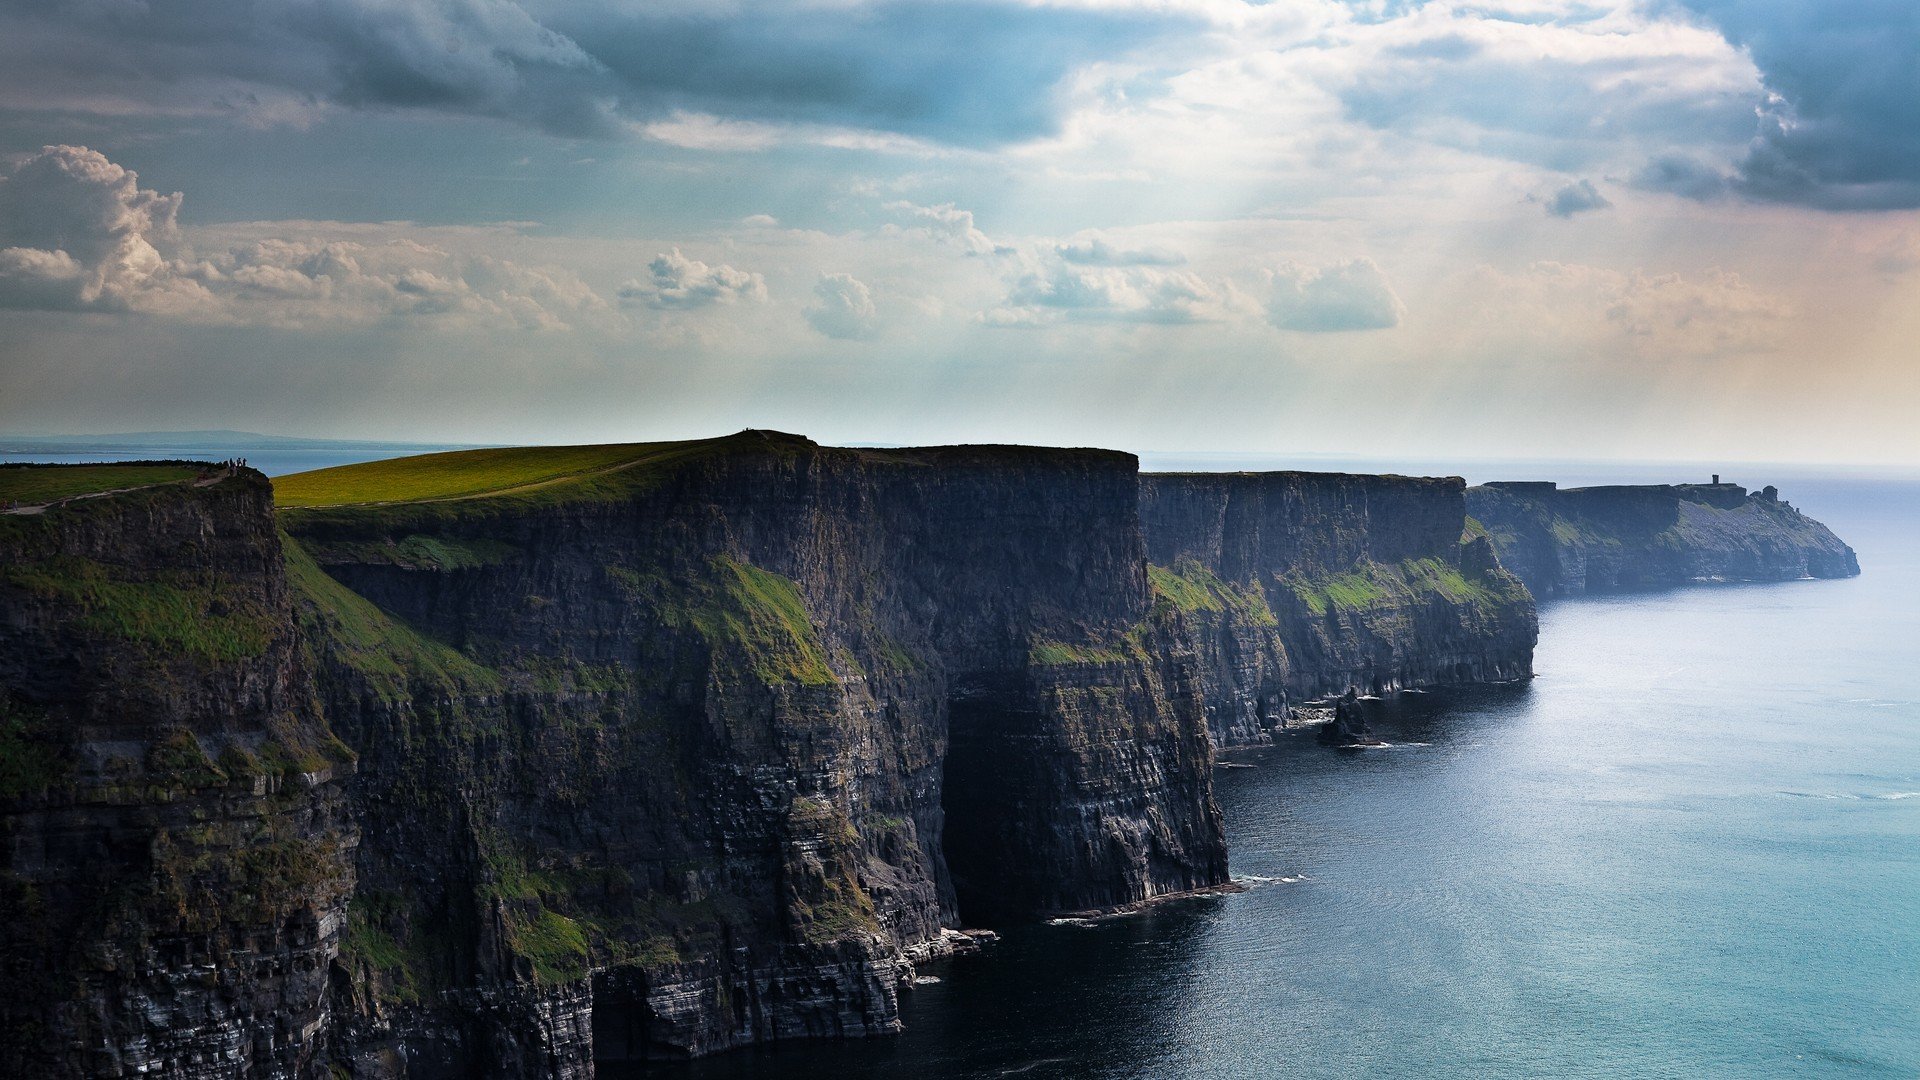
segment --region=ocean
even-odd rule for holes
[[[1392,745],[1371,751],[1324,748],[1308,733],[1224,755],[1216,778],[1241,894],[1183,901],[1110,922],[1006,927],[999,946],[930,969],[942,981],[912,991],[899,1039],[747,1050],[670,1068],[601,1067],[602,1076],[671,1075],[694,1080],[939,1077],[1103,1078],[1408,1077],[1912,1077],[1920,1074],[1920,499],[1913,480],[1795,478],[1782,492],[1859,549],[1864,575],[1850,580],[1700,587],[1559,601],[1543,606],[1536,679],[1525,685],[1400,697],[1376,706],[1373,727]]]

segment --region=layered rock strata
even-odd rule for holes
[[[984,920],[1134,904],[1228,880],[1194,657],[1178,612],[1148,586],[1132,459],[1120,453],[985,447],[876,452],[823,449],[796,437],[752,433],[498,496],[285,512],[275,521],[265,480],[248,472],[86,499],[0,520],[5,762],[0,799],[9,978],[0,996],[8,1071],[18,1075],[588,1077],[596,1059],[694,1055],[753,1041],[891,1033],[912,963],[974,942],[950,928]]]
[[[244,471],[201,485],[183,484],[73,502],[43,514],[0,516],[0,1011],[0,1076],[308,1076],[322,1070],[332,1021],[330,983],[346,919],[359,835],[343,799],[354,756],[327,730],[301,650],[266,478]]]
[[[1175,611],[1154,601],[1144,572],[1131,457],[1107,452],[980,448],[879,452],[823,449],[799,438],[754,433],[582,490],[449,504],[285,513],[330,718],[363,757],[353,796],[367,834],[344,965],[358,993],[341,1021],[357,1066],[408,1053],[418,1068],[476,1042],[466,1031],[515,994],[523,1016],[558,993],[591,1005],[591,1022],[495,1025],[527,1034],[485,1066],[522,1073],[579,1055],[545,1034],[591,1028],[601,1058],[701,1053],[758,1040],[893,1032],[906,953],[942,941],[943,926],[1142,900],[1224,882],[1227,870],[1191,653]]]
[[[1286,722],[1292,703],[1343,693],[1350,687],[1376,694],[1406,688],[1522,679],[1530,675],[1537,625],[1532,599],[1518,581],[1501,569],[1488,542],[1468,529],[1462,479],[1276,472],[1227,474],[1142,473],[1140,513],[1153,580],[1181,609],[1194,637],[1211,734],[1219,746],[1259,741]]]

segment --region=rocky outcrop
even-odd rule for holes
[[[1854,552],[1826,527],[1783,502],[1771,486],[1754,493],[1731,483],[1561,488],[1550,482],[1511,482],[1477,486],[1468,490],[1469,511],[1485,530],[1501,561],[1541,597],[1665,586],[1702,581],[1773,581],[1854,576],[1861,572]]]
[[[323,723],[299,648],[266,479],[243,470],[200,485],[180,484],[73,502],[43,514],[0,516],[0,924],[0,1074],[22,1077],[95,1076],[227,1077],[312,1075],[322,1067],[331,1023],[329,978],[344,925],[358,835],[342,798],[353,757]]]
[[[1467,535],[1464,480],[1439,478],[1276,472],[1228,474],[1147,473],[1140,476],[1142,519],[1151,574],[1158,589],[1180,608],[1193,633],[1212,738],[1221,746],[1258,741],[1287,721],[1291,703],[1340,693],[1352,686],[1374,694],[1405,688],[1518,679],[1529,676],[1538,627],[1531,598],[1516,579],[1502,570],[1485,538]]]

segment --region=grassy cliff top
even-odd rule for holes
[[[136,462],[105,464],[0,464],[0,503],[17,501],[24,505],[38,505],[76,496],[194,479],[202,469],[195,464],[175,462]]]
[[[743,436],[719,439],[672,442],[502,448],[446,452],[346,465],[280,477],[275,480],[275,503],[280,508],[301,508],[448,501],[545,492],[560,487],[618,478],[619,474],[682,460],[725,447]]]
[[[1135,459],[1121,452],[990,445],[904,448],[822,448],[801,436],[750,429],[729,436],[692,441],[482,449],[438,453],[340,466],[280,477],[274,481],[276,506],[284,510],[439,503],[501,497],[576,498],[614,495],[674,464],[729,454],[814,452],[902,465],[1010,468],[1025,464],[1094,461],[1132,471]]]

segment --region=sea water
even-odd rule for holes
[[[900,1038],[749,1050],[646,1073],[698,1078],[1098,1077],[1109,1078],[1326,1076],[1613,1077],[1920,1076],[1920,492],[1911,480],[1798,481],[1782,488],[1859,550],[1864,576],[1849,580],[1693,587],[1545,604],[1535,681],[1469,692],[1407,695],[1377,705],[1372,723],[1389,748],[1338,751],[1295,733],[1268,747],[1225,753],[1215,779],[1242,894],[1186,901],[1105,923],[1002,927],[1002,944],[931,969],[941,981],[911,991]]]

